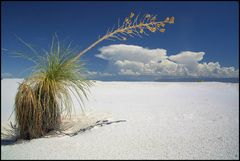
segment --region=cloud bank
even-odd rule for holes
[[[9,73],[1,73],[1,78],[13,78],[14,77],[13,74]]]
[[[99,49],[100,53],[96,55],[96,57],[109,61],[110,68],[118,75],[129,75],[133,76],[146,75],[156,76],[179,77],[203,77],[226,78],[232,78],[239,77],[239,69],[236,70],[234,67],[223,67],[217,62],[202,62],[205,54],[204,52],[183,51],[175,55],[167,56],[167,50],[163,49],[152,49],[144,48],[140,46],[120,44],[118,45],[113,45],[105,46]]]

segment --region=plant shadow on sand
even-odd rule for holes
[[[13,140],[9,139],[1,139],[1,145],[12,145],[16,143],[16,140],[12,139]]]
[[[46,137],[41,137],[44,138],[54,137],[67,136],[65,135],[72,137],[77,135],[77,134],[85,132],[92,129],[93,128],[98,126],[100,127],[114,123],[126,122],[126,120],[122,120],[112,121],[108,120],[104,119],[106,120],[98,120],[93,124],[85,126],[86,127],[78,128],[76,130],[76,126],[75,129],[72,124],[70,128],[69,126],[67,130],[59,131],[53,131],[49,132],[49,135],[44,136]],[[2,133],[7,137],[5,138],[1,138],[1,144],[2,146],[9,145],[13,145],[22,143],[27,141],[28,142],[31,140],[27,140],[19,139],[19,134],[18,129],[14,128],[16,126],[12,126],[11,122],[10,124],[10,128],[13,128],[7,131],[9,132],[6,134]]]

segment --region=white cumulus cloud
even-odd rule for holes
[[[1,78],[13,78],[14,77],[13,74],[9,73],[1,73]]]
[[[197,77],[239,77],[238,70],[233,67],[223,67],[217,62],[201,62],[204,58],[205,53],[203,52],[184,51],[171,56],[167,56],[167,50],[163,49],[150,49],[139,46],[133,45],[118,44],[120,45],[113,45],[105,46],[99,49],[100,53],[95,56],[109,61],[110,68],[119,75],[137,75],[135,76],[144,75],[167,76],[172,76]]]
[[[84,72],[86,73],[82,73],[83,76],[92,78],[99,77],[99,76],[102,77],[103,76],[104,77],[113,76],[113,74],[111,73],[103,72],[89,71]]]
[[[183,51],[185,52],[180,52],[180,53],[175,55],[169,56],[169,59],[178,63],[183,64],[196,63],[202,60],[204,55],[206,54],[203,52],[197,52],[187,51]]]
[[[100,53],[101,54],[95,55],[98,57],[103,59],[112,61],[125,60],[141,62],[146,63],[150,61],[155,61],[155,62],[166,58],[166,50],[162,49],[150,49],[144,48],[140,46],[131,45],[119,44],[117,45],[112,45],[103,47],[99,49]]]

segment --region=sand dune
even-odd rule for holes
[[[86,105],[88,115],[96,118],[102,116],[116,120],[126,120],[126,122],[95,128],[72,137],[68,136],[45,138],[35,139],[30,141],[12,145],[1,145],[1,158],[4,159],[239,159],[239,98],[239,83],[198,82],[194,83],[174,82],[170,83],[160,82],[102,82],[98,81],[91,89],[89,100]],[[14,102],[14,98],[17,90],[19,79],[5,79],[1,81],[2,85],[1,94],[1,120],[3,125],[9,122],[8,118],[11,113]],[[76,100],[75,105],[77,113],[81,111]]]

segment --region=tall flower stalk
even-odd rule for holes
[[[142,17],[140,19],[138,14],[137,16],[134,15],[136,14],[132,13],[122,22],[121,26],[118,20],[118,23],[117,28],[113,27],[110,31],[108,30],[106,34],[98,39],[98,40],[82,51],[73,59],[74,61],[91,49],[101,42],[105,40],[111,40],[113,41],[118,40],[123,41],[127,40],[128,36],[132,37],[136,36],[141,37],[144,35],[149,36],[149,34],[147,34],[147,30],[153,33],[157,31],[163,32],[167,29],[164,28],[166,24],[173,24],[175,20],[173,16],[169,18],[170,17],[166,17],[165,20],[161,21],[155,21],[157,20],[157,16],[156,15],[146,14]]]

